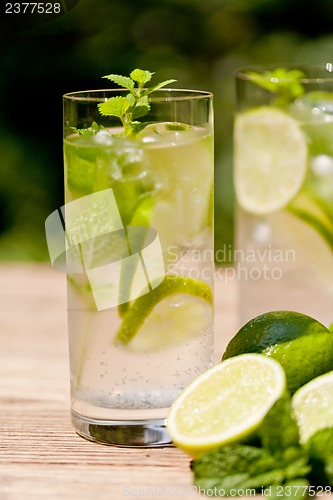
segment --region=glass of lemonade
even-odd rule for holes
[[[268,310],[295,310],[316,318],[328,326],[333,320],[333,87],[333,67],[329,64],[324,67],[306,67],[296,64],[292,66],[257,66],[242,69],[236,73],[237,107],[234,126],[234,180],[237,202],[237,223],[235,251],[235,258],[240,290],[240,324]]]
[[[72,420],[77,433],[90,440],[102,443],[129,446],[156,446],[171,443],[165,428],[165,420],[169,406],[186,385],[213,363],[213,123],[212,94],[205,92],[188,90],[158,89],[149,99],[149,112],[141,118],[135,132],[125,135],[118,118],[101,115],[97,106],[112,98],[125,96],[121,89],[75,92],[64,95],[65,224],[67,244],[68,319],[71,380]]]

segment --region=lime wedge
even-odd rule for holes
[[[285,375],[282,366],[276,361],[259,354],[244,354],[229,359],[213,367],[197,377],[180,395],[172,405],[167,418],[167,429],[174,443],[191,456],[196,457],[205,452],[218,446],[244,439],[252,435],[259,427],[267,413],[276,401],[283,395],[286,385]]]
[[[213,308],[212,310],[213,295],[211,287],[206,283],[186,277],[166,276],[163,282],[147,294],[136,299],[125,314],[116,338],[117,343],[137,352],[148,352],[185,342],[188,339],[201,334],[209,328],[212,323]]]
[[[292,405],[300,431],[300,439],[301,443],[306,443],[310,437],[318,431],[325,428],[333,427],[333,372],[331,371],[312,380],[298,390],[292,398]]]
[[[238,201],[244,210],[254,214],[262,215],[274,212],[286,206],[298,192],[303,183],[306,171],[307,153],[306,139],[295,120],[280,110],[274,108],[262,107],[237,115],[235,122],[234,134],[235,148],[235,187]]]

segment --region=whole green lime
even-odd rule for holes
[[[277,360],[283,367],[286,373],[288,390],[292,393],[312,379],[333,369],[333,333],[317,320],[301,313],[289,311],[271,311],[256,317],[244,325],[230,341],[222,358],[224,360],[245,353],[261,353]]]

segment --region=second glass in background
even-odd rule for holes
[[[333,322],[333,108],[333,78],[332,67],[303,67],[296,65],[290,67],[276,66],[244,68],[236,74],[237,104],[234,132],[234,178],[237,202],[237,222],[235,251],[236,271],[239,283],[240,325],[261,313],[271,310],[295,310],[314,317],[328,326]]]

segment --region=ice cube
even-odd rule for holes
[[[149,124],[140,132],[139,137],[145,144],[149,144],[168,143],[168,144],[192,141],[196,139],[195,129],[191,126],[186,124],[175,122],[162,122],[154,124]]]
[[[113,137],[112,136],[108,130],[99,130],[94,136],[94,142],[95,142],[100,145],[112,145],[114,141]]]
[[[299,120],[305,122],[319,123],[332,122],[333,120],[333,93],[324,91],[312,91],[297,99],[291,104],[290,109],[293,116]]]

